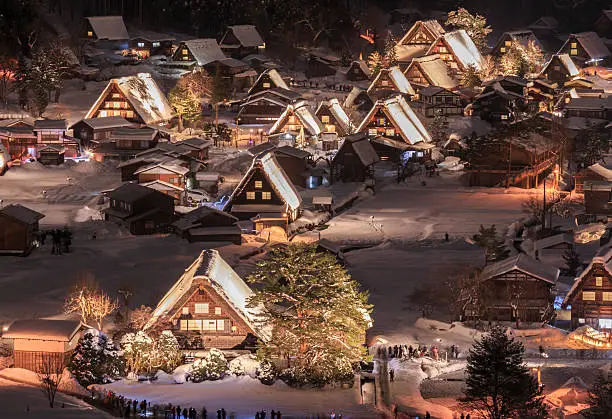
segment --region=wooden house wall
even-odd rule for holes
[[[366,126],[364,131],[369,135],[374,136],[379,135],[396,140],[404,142],[405,141],[401,135],[399,129],[394,125],[392,120],[388,118],[381,106],[375,113],[373,118]]]
[[[431,84],[423,72],[418,64],[414,64],[409,67],[405,73],[405,75],[409,82],[412,84],[423,86],[427,86],[431,85]]]
[[[26,253],[31,249],[34,239],[35,234],[38,230],[38,222],[29,225],[18,221],[10,217],[0,214],[0,251],[20,251]]]
[[[569,55],[576,64],[580,66],[584,65],[585,61],[587,61],[595,57],[590,57],[586,50],[582,47],[581,43],[577,41],[574,37],[570,36],[570,37],[559,53],[565,53]],[[572,54],[572,49],[576,49],[577,54]],[[572,43],[576,43],[576,48],[572,48]]]
[[[232,205],[246,205],[250,204],[255,205],[283,205],[285,204],[283,200],[276,192],[264,174],[263,169],[256,167],[253,171],[251,176],[246,183],[240,192],[233,197],[232,201]],[[271,199],[265,201],[262,197],[262,192],[271,192]],[[255,199],[247,199],[247,192],[255,192]],[[255,186],[256,181],[262,181],[262,188],[256,188]]]
[[[375,95],[381,92],[393,91],[397,91],[396,87],[389,75],[389,72],[383,70],[383,72],[376,82],[376,83],[368,93],[371,95]]]
[[[181,43],[174,53],[172,57],[173,62],[174,61],[186,61],[188,62],[197,60],[195,58],[185,43]],[[183,52],[186,51],[186,53]]]
[[[321,120],[326,132],[333,132],[337,133],[339,137],[344,137],[349,134],[341,127],[343,126],[339,123],[334,114],[330,111],[329,107],[325,106],[320,109],[318,113],[314,114]],[[327,123],[323,121],[323,120],[325,116],[329,118]]]
[[[453,52],[444,39],[445,38],[440,38],[432,50],[431,54],[439,54],[441,59],[447,63],[450,68],[451,72],[455,72],[458,70],[462,71],[465,70],[460,63],[456,58]]]
[[[347,80],[352,81],[362,81],[369,80],[369,78],[362,70],[359,64],[354,62],[353,62],[349,68],[346,75]]]
[[[270,124],[276,121],[287,107],[274,104],[264,100],[242,106],[238,116],[239,124]]]
[[[270,78],[268,73],[266,73],[266,74],[260,77],[257,82],[253,86],[250,92],[251,95],[260,92],[276,87],[275,85]]]
[[[309,132],[298,117],[291,111],[286,117],[286,119],[279,128],[278,132],[294,131],[299,133],[303,127],[304,129],[304,135],[309,138]]]
[[[566,68],[561,62],[558,57],[554,56],[552,60],[547,68],[543,74],[545,78],[560,85],[561,85],[570,78],[570,74]]]
[[[144,123],[144,122],[134,109],[125,96],[116,85],[112,85],[106,94],[106,95],[94,113],[94,117],[120,116],[131,122],[140,123]]]
[[[177,311],[173,316],[171,320],[175,334],[187,336],[202,336],[204,348],[212,348],[229,349],[238,345],[243,342],[249,333],[254,333],[250,328],[227,302],[224,298],[219,295],[209,284],[198,288]],[[183,330],[198,325],[196,321],[204,321],[206,320],[223,321],[223,329],[214,331],[210,330]],[[196,313],[196,303],[208,303],[209,313]],[[221,314],[214,314],[217,307],[221,309]],[[183,314],[183,308],[188,309],[188,314]]]
[[[430,33],[429,31],[425,29],[422,23],[419,23],[417,27],[411,36],[403,42],[402,41],[402,45],[429,45],[433,44],[436,40]]]
[[[603,301],[603,293],[608,292],[612,298],[612,277],[605,269],[602,264],[595,264],[589,272],[584,276],[582,285],[569,302],[571,306],[572,328],[576,328],[584,325],[588,325],[593,327],[599,329],[599,318],[612,319],[612,301]],[[583,296],[585,291],[590,292],[595,292],[595,301],[584,301]],[[597,286],[596,277],[602,277],[602,286]],[[579,320],[584,318],[584,323]]]
[[[18,350],[14,350],[14,368],[21,368],[36,372],[41,372],[45,365],[48,366],[51,362],[51,365],[66,365],[71,355],[72,351],[62,352],[28,351]]]
[[[355,182],[363,182],[368,176],[369,172],[367,167],[365,167],[355,152],[352,143],[345,142],[332,161],[332,176],[336,179],[340,179],[346,182],[350,181]]]

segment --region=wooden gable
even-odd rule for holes
[[[431,85],[431,81],[427,76],[425,72],[423,72],[419,62],[413,61],[407,68],[404,74],[411,84],[413,83],[418,85],[425,86]]]
[[[602,262],[593,263],[589,268],[587,272],[583,273],[576,281],[580,281],[572,289],[564,301],[563,307],[571,306],[572,320],[572,328],[576,328],[586,324],[597,329],[604,327],[612,328],[612,276]],[[602,319],[605,324],[600,323]]]
[[[276,131],[281,133],[291,131],[299,133],[303,127],[306,136],[309,136],[309,131],[305,125],[301,122],[300,118],[296,115],[294,110],[291,107],[288,111],[281,122]]]
[[[136,111],[132,105],[115,83],[111,83],[108,88],[100,95],[104,97],[99,102],[97,108],[91,113],[91,117],[97,118],[115,116],[120,116],[131,122],[140,123],[144,123],[144,121]]]
[[[362,81],[369,80],[370,74],[365,73],[358,61],[353,61],[350,66],[347,72],[347,78],[352,81]]]
[[[431,32],[427,27],[423,21],[417,21],[404,37],[400,40],[399,45],[430,45],[436,41],[438,35]]]
[[[319,118],[325,128],[325,132],[335,132],[341,137],[348,135],[349,133],[345,132],[341,123],[331,111],[329,106],[324,105],[319,107],[314,115]]]
[[[382,70],[380,75],[369,90],[368,93],[376,93],[382,91],[399,91],[389,74],[389,71]]]
[[[364,132],[371,136],[382,136],[407,143],[408,140],[403,138],[399,127],[395,126],[393,119],[388,116],[383,106],[377,105],[378,108],[371,117],[369,123],[364,127],[366,128]]]
[[[267,90],[276,87],[275,83],[274,83],[268,73],[266,73],[261,75],[256,81],[249,91],[249,95],[253,95],[253,94]]]
[[[252,169],[250,174],[239,186],[240,190],[233,197],[231,204],[234,205],[284,205],[285,201],[275,189],[266,175],[262,167],[255,165]],[[269,195],[269,199],[265,198]]]
[[[441,59],[446,62],[451,70],[463,70],[461,62],[456,58],[455,54],[450,46],[444,37],[440,37],[432,48],[427,54],[439,54]]]
[[[174,61],[182,61],[189,62],[196,61],[196,60],[192,53],[186,44],[186,43],[182,42],[178,47],[174,53],[172,57],[173,62]]]

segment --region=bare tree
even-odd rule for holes
[[[87,297],[90,292],[89,286],[85,284],[75,286],[66,299],[64,305],[64,313],[68,314],[73,313],[78,313],[82,322],[86,324],[89,320],[91,311],[90,302]]]
[[[143,328],[152,317],[153,311],[151,307],[147,306],[141,305],[132,312],[130,321],[130,325],[133,329],[138,330],[142,330]]]
[[[103,291],[93,284],[84,283],[76,286],[65,300],[64,311],[67,314],[75,312],[79,314],[80,318],[83,323],[87,324],[91,321],[95,322],[98,329],[101,329],[103,320],[115,311],[119,306],[116,300],[114,300]]]
[[[63,377],[63,373],[65,366],[65,360],[62,355],[58,356],[55,356],[51,354],[43,354],[39,370],[37,374],[39,381],[40,388],[47,398],[48,401],[51,408],[53,408],[57,391],[59,390]]]
[[[91,317],[96,323],[98,330],[102,329],[103,320],[119,308],[118,302],[116,300],[112,300],[107,294],[100,290],[96,290],[88,296],[89,302],[91,309]]]

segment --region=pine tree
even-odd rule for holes
[[[364,356],[363,342],[365,330],[369,327],[371,306],[367,304],[367,293],[359,291],[358,286],[332,254],[317,252],[315,245],[298,244],[273,248],[266,259],[258,265],[257,271],[248,278],[250,282],[259,284],[256,293],[250,300],[247,306],[261,310],[259,321],[271,328],[272,338],[260,346],[260,357],[267,360],[271,356],[292,357],[292,374],[296,382],[312,379],[318,383],[330,382],[342,378],[351,373],[350,367]]]
[[[590,390],[587,400],[590,406],[589,408],[580,412],[586,419],[608,419],[612,418],[612,381],[609,377],[605,377],[602,373],[599,373],[597,378]]]
[[[463,86],[468,87],[476,87],[481,85],[482,81],[480,77],[479,72],[473,64],[469,64],[466,69],[461,75],[461,79],[460,81]]]
[[[368,57],[367,65],[370,70],[372,74],[372,77],[376,77],[376,75],[380,72],[383,67],[383,58],[379,52],[377,51],[373,51]]]
[[[154,367],[155,360],[154,351],[154,341],[144,332],[140,331],[135,334],[133,333],[129,333],[123,336],[121,340],[121,347],[128,371],[138,374],[142,372],[148,373],[151,372]]]
[[[581,267],[582,263],[579,254],[573,249],[575,248],[570,248],[563,254],[563,258],[566,266],[565,272],[564,273],[569,276],[575,277],[579,268]]]
[[[505,259],[509,256],[510,252],[505,246],[504,241],[498,238],[497,235],[496,226],[492,225],[488,228],[481,225],[478,233],[471,238],[475,241],[474,242],[484,249],[487,262],[493,262]]]
[[[106,383],[121,376],[124,370],[123,361],[118,350],[111,339],[105,334],[94,329],[90,329],[83,334],[73,352],[68,365],[68,369],[75,377],[79,383],[85,387],[91,384],[99,384]]]
[[[219,350],[215,348],[211,348],[204,356],[193,363],[192,375],[192,381],[197,383],[204,381],[213,381],[223,378],[228,371],[228,363],[223,353]]]
[[[448,18],[445,25],[460,29],[464,29],[479,49],[482,52],[486,51],[487,47],[486,37],[493,31],[487,24],[486,18],[480,15],[473,15],[467,10],[463,8],[460,8],[456,11],[450,11],[448,14]]]
[[[473,345],[467,358],[465,398],[461,401],[466,407],[479,411],[483,417],[493,419],[520,418],[548,418],[546,408],[543,402],[542,390],[524,363],[524,349],[523,344],[507,336],[501,328],[496,327],[489,334],[485,335]]]

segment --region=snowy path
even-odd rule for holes
[[[50,418],[67,419],[76,418],[109,419],[113,417],[90,406],[79,399],[59,393],[56,397],[56,403],[53,409],[49,407],[45,396],[38,387],[31,386],[17,383],[0,378],[0,406],[2,406],[2,418],[9,418],[27,417],[36,418]]]

